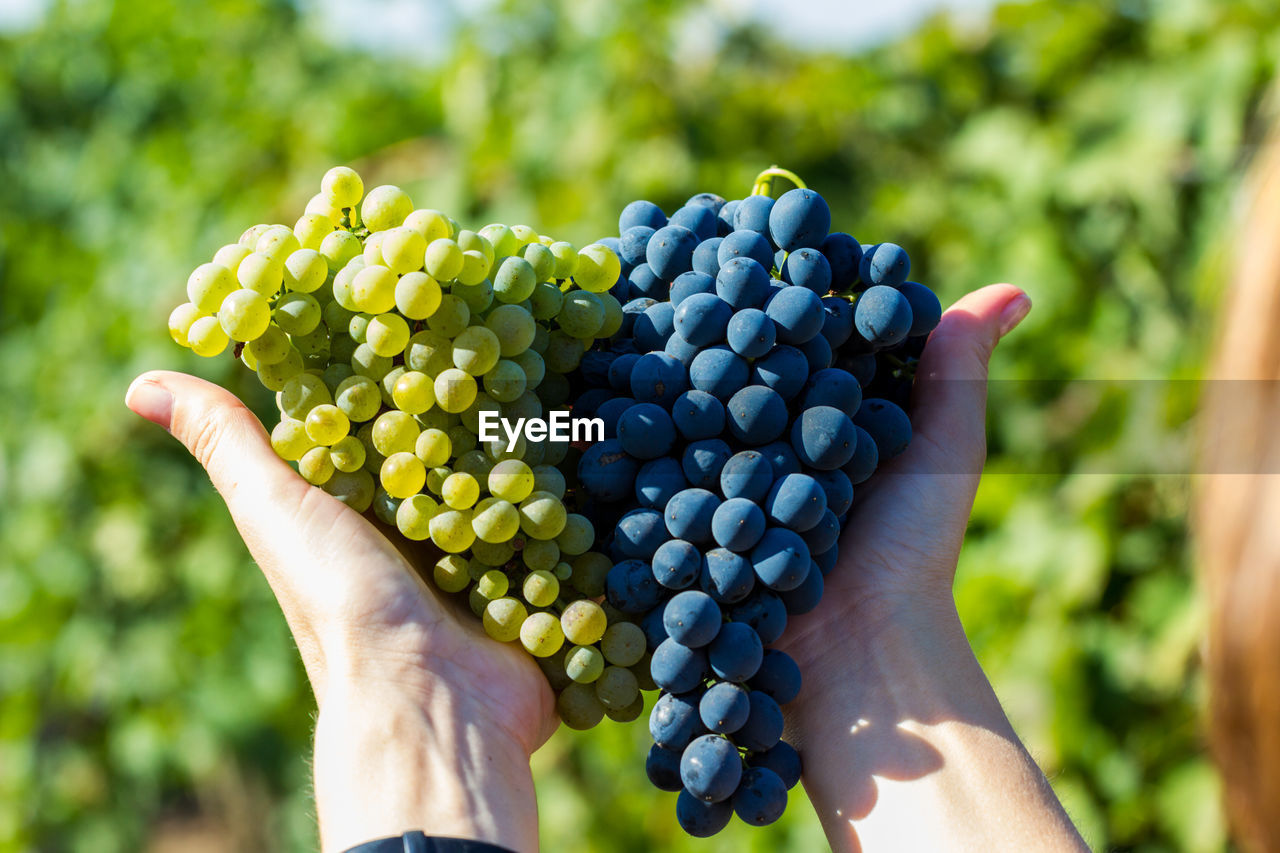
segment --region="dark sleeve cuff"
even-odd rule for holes
[[[361,844],[349,849],[346,853],[514,853],[508,849],[486,842],[468,839],[426,836],[422,831],[411,831],[399,836],[379,839]]]

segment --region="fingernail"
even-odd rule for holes
[[[1024,293],[1011,300],[1002,311],[1000,318],[1000,336],[1003,337],[1013,330],[1028,314],[1032,306],[1030,298]]]
[[[173,396],[168,390],[150,380],[135,380],[126,394],[126,405],[137,414],[169,431],[173,406]]]

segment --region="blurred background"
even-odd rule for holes
[[[1091,845],[1114,850],[1218,851],[1226,847],[1217,780],[1201,736],[1200,614],[1187,547],[1188,479],[1157,463],[1187,457],[1195,383],[1156,383],[1144,398],[1076,379],[1191,380],[1200,375],[1230,265],[1241,177],[1272,116],[1280,24],[1270,0],[1103,0],[1081,3],[916,0],[864,11],[846,0],[581,0],[352,3],[341,0],[0,0],[0,305],[0,851],[218,851],[315,849],[308,759],[314,705],[281,616],[203,473],[175,442],[122,407],[129,379],[146,368],[184,369],[226,384],[269,413],[257,381],[228,359],[203,361],[169,342],[164,318],[183,297],[187,272],[254,222],[293,222],[330,164],[352,163],[371,185],[392,181],[465,223],[526,222],[578,245],[615,231],[621,205],[642,196],[671,208],[699,190],[742,196],[759,170],[775,162],[796,170],[831,201],[836,225],[866,241],[894,240],[911,250],[915,275],[949,300],[983,283],[1011,280],[1029,289],[1036,309],[995,356],[991,459],[957,581],[962,618],[1009,714]],[[563,731],[536,757],[546,850],[821,850],[818,822],[798,789],[784,820],[764,831],[736,824],[712,841],[685,839],[673,820],[674,796],[653,791],[644,778],[645,726],[607,724],[582,736]]]

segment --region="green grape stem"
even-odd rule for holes
[[[750,195],[767,195],[772,196],[774,187],[775,178],[781,177],[786,179],[800,189],[806,189],[807,185],[796,173],[780,167],[775,164],[761,172],[756,178]]]

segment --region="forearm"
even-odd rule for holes
[[[960,622],[949,602],[922,610],[918,601],[902,613],[884,610],[874,619],[851,619],[848,632],[838,637],[798,636],[794,651],[802,661],[806,682],[800,697],[788,711],[788,728],[803,753],[805,786],[835,850],[897,850],[1086,849],[1038,767],[1017,738],[965,638]]]
[[[334,853],[373,839],[420,829],[428,834],[483,840],[518,851],[536,850],[538,834],[536,804],[528,757],[507,736],[482,725],[464,710],[428,701],[425,706],[394,689],[330,685],[320,708],[315,739],[315,792],[322,852]]]

